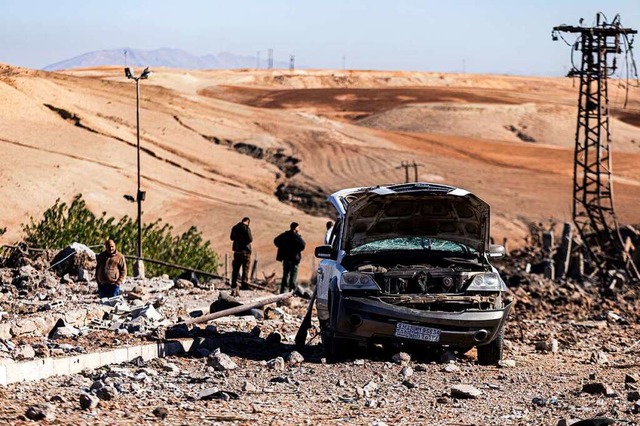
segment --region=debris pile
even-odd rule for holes
[[[564,224],[560,244],[555,244],[555,222],[548,225],[538,224],[531,224],[527,247],[511,251],[507,257],[495,263],[516,302],[514,308],[516,317],[530,319],[539,318],[592,319],[607,318],[610,314],[623,316],[629,321],[637,322],[640,318],[640,307],[637,303],[638,292],[634,283],[626,283],[621,277],[616,281],[616,271],[611,271],[613,281],[605,283],[597,273],[596,265],[589,261],[579,237],[573,234],[570,224]]]

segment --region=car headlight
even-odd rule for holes
[[[375,281],[370,275],[354,272],[347,272],[342,275],[341,284],[341,290],[380,290],[379,286]]]
[[[466,290],[469,291],[491,291],[495,292],[504,290],[504,285],[498,273],[493,272],[484,273],[475,275],[471,283]]]

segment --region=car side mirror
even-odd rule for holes
[[[331,245],[323,245],[315,248],[315,257],[322,259],[333,259],[334,257],[334,253]]]
[[[491,244],[489,248],[489,257],[492,258],[501,258],[505,257],[505,250],[504,246],[495,244]]]

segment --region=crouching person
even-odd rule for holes
[[[105,250],[97,256],[96,276],[96,280],[98,284],[98,293],[100,298],[108,298],[120,295],[120,287],[126,278],[127,270],[126,261],[124,255],[118,252],[114,241],[110,238],[105,244]]]

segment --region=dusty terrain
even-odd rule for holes
[[[207,363],[207,358],[191,356],[155,360],[143,365],[127,364],[39,382],[11,385],[1,390],[3,402],[0,417],[4,423],[19,424],[32,423],[23,417],[30,405],[50,403],[57,419],[48,424],[153,424],[160,420],[152,413],[160,406],[167,410],[166,424],[269,424],[273,425],[310,424],[336,425],[341,424],[386,425],[401,424],[474,425],[556,425],[560,419],[583,419],[601,416],[635,422],[634,403],[627,400],[633,383],[625,383],[625,374],[637,375],[638,355],[623,353],[619,345],[629,342],[637,333],[637,327],[624,327],[604,321],[597,325],[574,323],[550,326],[541,320],[510,326],[516,335],[519,326],[527,329],[524,339],[510,344],[508,367],[478,367],[472,354],[450,363],[440,363],[435,356],[415,356],[403,366],[393,361],[391,356],[380,354],[334,364],[323,364],[320,351],[315,345],[303,352],[304,361],[300,364],[283,363],[282,367],[270,367],[268,362],[279,357],[287,358],[293,347],[289,338],[280,344],[268,344],[266,338],[274,327],[281,333],[294,333],[293,327],[280,325],[281,321],[267,320],[260,324],[249,318],[218,325],[219,335],[212,337],[213,346],[228,354],[237,367],[227,371],[217,371]],[[80,394],[87,391],[99,379],[117,389],[112,400],[103,400],[94,410],[81,410],[78,401]],[[556,333],[570,339],[563,342],[558,354],[536,351],[531,340],[547,333]],[[473,399],[451,396],[451,388],[459,384],[471,385],[482,393]],[[610,395],[604,396],[604,390],[592,394],[581,390],[591,382],[612,388]],[[599,349],[616,347],[614,354],[604,353],[605,363],[595,360]],[[199,399],[198,394],[204,390],[219,391],[215,397]],[[607,334],[616,336],[613,342],[604,339],[602,330],[603,326]]]
[[[142,174],[145,221],[161,218],[181,230],[196,224],[221,254],[229,251],[228,230],[243,216],[250,215],[261,272],[279,271],[271,239],[295,219],[308,243],[301,276],[306,279],[314,268],[311,251],[322,239],[325,220],[332,215],[322,200],[334,190],[355,186],[404,181],[403,161],[418,163],[418,180],[442,182],[469,189],[492,205],[492,236],[499,241],[508,236],[511,249],[523,245],[531,222],[561,222],[570,219],[577,88],[568,79],[397,72],[287,71],[185,71],[160,69],[142,84]],[[190,329],[187,334],[203,340],[197,351],[180,356],[114,365],[34,382],[11,384],[0,388],[0,422],[25,425],[37,417],[50,424],[342,424],[556,425],[599,416],[618,420],[617,424],[637,424],[640,410],[639,307],[635,288],[624,286],[606,297],[591,281],[550,281],[527,271],[544,259],[527,257],[527,249],[499,265],[516,305],[507,326],[504,362],[498,367],[477,366],[475,351],[457,355],[408,347],[368,348],[337,364],[325,363],[315,319],[307,347],[295,356],[293,338],[309,301],[298,296],[273,309],[239,317],[228,317]],[[20,224],[39,215],[59,198],[68,201],[81,192],[91,209],[117,217],[135,214],[135,207],[122,197],[136,191],[135,88],[118,67],[50,73],[0,65],[0,192],[6,201],[0,212],[0,228],[8,227],[0,243],[12,243],[20,238]],[[0,270],[0,361],[9,365],[15,361],[62,357],[162,339],[162,331],[195,309],[204,309],[229,288],[222,281],[193,286],[175,283],[168,277],[127,281],[124,288],[131,305],[156,306],[163,320],[138,321],[132,316],[117,330],[90,331],[95,319],[113,311],[96,302],[95,282],[57,276],[44,262],[11,265]],[[621,82],[611,82],[611,99],[616,205],[620,222],[640,224],[637,202],[640,196],[640,95],[631,87],[626,110]],[[59,317],[83,331],[78,335],[47,335]],[[467,399],[454,388],[469,384],[476,397]],[[243,290],[241,302],[269,293]],[[83,402],[97,405],[82,409]]]
[[[640,311],[635,290],[629,286],[604,299],[598,288],[570,281],[554,282],[523,271],[536,257],[516,253],[498,264],[510,286],[509,297],[516,301],[507,325],[504,360],[499,366],[478,366],[475,350],[456,356],[449,352],[404,346],[366,347],[340,362],[327,364],[319,341],[317,320],[313,320],[307,347],[296,353],[293,339],[309,301],[301,297],[289,298],[281,306],[269,305],[251,315],[228,317],[196,325],[179,337],[194,336],[200,342],[191,353],[146,361],[139,358],[127,363],[85,370],[81,373],[0,387],[0,422],[8,424],[98,424],[204,424],[423,425],[559,425],[602,416],[618,425],[637,424],[640,413],[640,348],[638,338]],[[47,338],[48,330],[26,330],[25,322],[42,323],[37,319],[63,317],[76,307],[108,309],[95,299],[95,281],[82,282],[73,274],[62,279],[47,267],[50,256],[35,256],[32,261],[6,262],[0,266],[0,311],[7,311],[2,325],[11,324],[11,333],[0,338],[0,363],[10,366],[13,360],[69,356],[158,340],[162,334],[169,335],[174,327],[149,322],[149,328],[128,332],[124,326],[117,331],[93,331],[85,327],[79,336],[65,336],[59,332]],[[187,313],[229,293],[222,281],[191,286],[162,279],[143,280],[128,278],[122,289],[129,304],[148,303],[161,298],[166,302],[157,308],[169,325],[188,317]],[[270,294],[262,291],[241,291],[240,303]],[[65,300],[64,308],[38,309],[57,300]]]
[[[498,242],[508,236],[512,248],[522,244],[529,221],[568,220],[571,212],[572,158],[577,89],[570,79],[399,72],[299,71],[291,72],[278,70],[188,71],[157,69],[150,79],[141,82],[142,188],[148,192],[143,207],[145,220],[164,219],[180,231],[196,224],[220,253],[229,252],[228,229],[244,215],[251,216],[260,271],[279,271],[271,239],[295,219],[308,243],[301,276],[308,277],[313,268],[312,248],[320,243],[329,211],[322,200],[331,192],[345,187],[404,181],[404,172],[399,166],[404,160],[418,163],[418,180],[442,182],[469,189],[492,205],[492,235]],[[135,206],[122,197],[136,192],[135,84],[125,79],[120,68],[87,69],[50,73],[1,65],[0,70],[0,192],[7,201],[0,212],[0,227],[8,227],[0,242],[11,243],[20,238],[20,225],[31,216],[38,217],[59,198],[67,201],[81,192],[92,210],[115,216],[135,215]],[[638,88],[630,88],[627,109],[622,109],[625,93],[616,80],[610,86],[616,209],[622,223],[640,223],[637,202],[640,196],[640,138],[637,134],[640,112]]]

